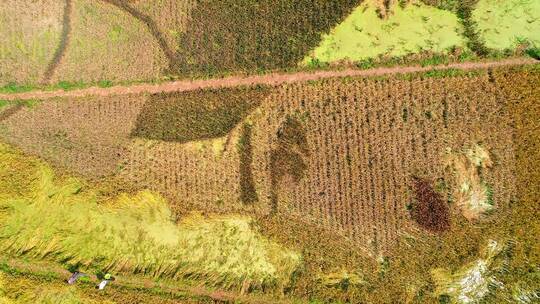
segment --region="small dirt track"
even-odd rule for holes
[[[94,87],[70,91],[59,90],[55,91],[35,91],[23,93],[5,94],[0,94],[0,99],[5,100],[38,99],[45,99],[57,97],[82,97],[91,95],[96,96],[103,96],[146,93],[153,94],[158,93],[191,91],[200,89],[221,88],[227,88],[239,86],[260,85],[278,85],[288,83],[311,81],[329,78],[390,75],[434,71],[441,71],[453,69],[465,70],[484,69],[497,67],[526,65],[540,63],[536,60],[531,58],[511,58],[503,60],[482,62],[451,63],[453,64],[431,66],[383,67],[364,70],[354,69],[290,73],[273,73],[264,75],[244,76],[235,76],[204,80],[183,80],[157,84],[139,84],[127,86],[118,86],[107,88]]]

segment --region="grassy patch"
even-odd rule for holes
[[[1,87],[0,88],[0,93],[6,94],[15,93],[22,93],[31,91],[36,89],[36,85],[26,85],[14,83],[10,83]]]
[[[304,59],[303,63],[308,64],[314,60],[321,62],[336,62],[344,60],[355,62],[378,57],[382,55],[397,57],[425,51],[431,51],[437,53],[445,53],[452,48],[465,46],[465,42],[460,35],[461,26],[456,15],[450,12],[420,4],[410,4],[403,7],[396,5],[393,9],[393,14],[384,19],[379,18],[375,7],[370,3],[365,3],[356,8],[346,19],[328,34],[324,36],[320,45],[314,50],[312,54]]]
[[[475,22],[478,33],[488,48],[496,50],[505,50],[509,49],[513,50],[522,43],[527,42],[538,48],[540,44],[540,1],[534,0],[509,0],[505,1],[493,0],[479,0],[471,15],[472,22]]]
[[[101,301],[97,301],[91,298],[82,296],[80,292],[73,287],[64,286],[53,288],[43,282],[37,283],[31,280],[23,278],[8,278],[4,273],[0,272],[0,303],[6,304],[33,303],[60,303],[65,304],[88,303],[92,304],[105,303]]]
[[[204,279],[207,284],[229,287],[238,286],[250,286],[254,288],[266,288],[287,285],[292,274],[301,261],[299,255],[263,238],[253,227],[249,218],[235,215],[204,217],[195,213],[185,217],[178,223],[173,222],[171,212],[165,200],[155,193],[144,191],[134,194],[121,194],[115,197],[99,197],[95,189],[88,188],[78,180],[69,177],[61,178],[55,177],[50,167],[38,160],[22,156],[3,144],[0,148],[0,219],[0,249],[6,254],[52,259],[62,263],[79,264],[92,269],[105,269],[116,272],[140,272],[157,277]]]
[[[204,90],[153,95],[143,108],[137,120],[136,127],[132,136],[170,141],[183,142],[221,137],[227,134],[246,116],[258,105],[266,95],[268,89],[261,87],[250,88],[242,87],[240,88]]]
[[[60,82],[53,86],[52,87],[51,89],[57,89],[55,88],[61,89],[65,91],[67,91],[85,88],[89,85],[82,82],[76,82],[60,81]]]
[[[535,59],[540,60],[540,47],[531,47],[526,50],[526,53],[531,57]]]
[[[115,84],[109,80],[103,80],[96,82],[77,82],[61,81],[57,83],[49,85],[28,84],[24,84],[10,83],[4,86],[0,87],[0,94],[9,94],[24,93],[28,92],[41,90],[42,91],[47,91],[62,90],[67,91],[88,88],[93,86],[97,86],[103,88],[111,87]]]
[[[108,80],[101,80],[97,83],[98,87],[102,88],[106,88],[111,87],[113,86],[113,82]]]

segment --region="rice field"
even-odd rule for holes
[[[538,42],[537,2],[533,0],[506,1],[490,0],[457,2],[448,0],[366,1],[341,0],[332,2],[313,0],[304,0],[293,5],[281,0],[266,0],[258,4],[232,0],[225,1],[161,0],[143,1],[109,0],[91,1],[83,0],[49,1],[9,1],[0,4],[1,41],[0,46],[0,83],[5,91],[14,87],[25,90],[40,88],[57,88],[142,82],[146,81],[157,82],[172,78],[202,78],[235,74],[250,74],[280,70],[322,69],[329,65],[370,67],[374,64],[391,64],[397,62],[417,62],[478,60],[487,57],[529,53],[535,56]]]
[[[258,1],[236,0],[61,0],[7,0],[0,3],[0,304],[31,303],[536,303],[540,299],[540,256],[538,212],[540,83],[538,2],[533,0],[363,0],[264,0]],[[75,270],[88,274],[71,285],[66,280]],[[114,277],[102,291],[95,286],[110,275]]]
[[[143,191],[132,194],[123,193],[111,198],[99,197],[95,190],[72,178],[57,178],[51,168],[37,159],[26,158],[4,144],[1,148],[2,166],[2,189],[10,189],[1,193],[2,220],[0,226],[1,245],[3,254],[22,255],[37,258],[46,258],[68,264],[82,265],[87,268],[106,269],[110,271],[143,273],[156,277],[171,277],[206,278],[208,284],[228,287],[245,285],[257,288],[288,285],[291,275],[301,262],[300,255],[265,239],[255,231],[249,218],[238,216],[223,216],[205,217],[199,214],[190,214],[175,222],[166,201],[157,194],[149,191]],[[19,188],[11,187],[14,182]]]

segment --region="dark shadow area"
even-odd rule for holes
[[[192,13],[192,19],[186,33],[179,38],[178,66],[172,68],[180,74],[186,75],[203,73],[207,75],[228,72],[293,68],[320,42],[322,33],[327,33],[344,19],[362,1],[354,0],[263,0],[259,1],[243,0],[200,0]]]
[[[271,191],[270,195],[271,205],[271,213],[274,214],[278,211],[278,192],[281,180],[286,176],[292,176],[293,182],[298,183],[304,177],[307,169],[307,165],[305,159],[310,155],[304,128],[298,119],[291,117],[287,117],[277,132],[277,143],[275,147],[270,153],[270,175]]]
[[[72,0],[66,0],[65,3],[63,19],[63,25],[60,42],[58,47],[55,52],[53,58],[47,67],[43,77],[43,83],[48,84],[52,77],[65,53],[69,43],[71,32],[71,18],[73,7]]]
[[[191,141],[221,137],[227,135],[244,118],[261,103],[269,91],[268,88],[258,87],[233,88],[202,90],[187,92],[178,92],[152,95],[145,104],[137,119],[135,127],[131,135],[137,137],[183,143]]]
[[[258,201],[258,198],[253,177],[252,168],[253,159],[252,136],[252,125],[248,123],[245,123],[242,128],[241,136],[237,146],[240,158],[240,166],[239,170],[240,174],[240,198],[243,203],[246,204],[252,203]]]
[[[431,185],[430,182],[425,179],[413,177],[413,188],[415,195],[415,199],[411,207],[411,214],[414,221],[423,228],[432,232],[442,232],[448,230],[450,227],[450,217],[449,208],[447,204],[440,194],[435,191]]]

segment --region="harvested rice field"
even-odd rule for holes
[[[540,225],[538,220],[540,180],[540,83],[538,6],[535,0],[507,1],[490,0],[466,1],[428,0],[387,1],[177,0],[109,0],[7,1],[0,3],[0,303],[526,303],[540,302]]]

